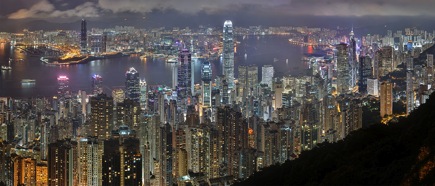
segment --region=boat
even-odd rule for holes
[[[6,66],[2,65],[1,68],[3,70],[12,70],[12,67],[8,66]]]
[[[247,54],[246,52],[244,56],[245,60],[247,59]]]
[[[176,57],[170,57],[167,59],[167,63],[177,63],[178,62],[178,58]]]
[[[34,79],[22,79],[21,83],[24,84],[35,84],[36,82],[36,80]]]

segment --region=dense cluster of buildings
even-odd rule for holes
[[[424,102],[432,91],[433,79],[433,55],[428,54],[424,62],[414,63],[414,59],[426,48],[433,43],[433,35],[419,30],[406,30],[406,34],[399,32],[375,39],[369,35],[357,39],[352,31],[349,35],[337,40],[332,50],[322,57],[309,57],[309,73],[304,76],[289,76],[277,77],[271,64],[260,67],[254,65],[234,67],[234,29],[231,21],[225,21],[222,36],[222,72],[213,72],[209,61],[203,59],[201,74],[195,74],[192,70],[192,53],[187,47],[180,47],[178,51],[178,62],[172,70],[172,86],[150,85],[139,76],[141,72],[131,67],[125,74],[125,89],[115,89],[108,95],[103,92],[103,77],[95,74],[92,78],[92,88],[90,92],[70,90],[68,76],[58,77],[58,93],[52,98],[38,98],[26,99],[0,98],[0,183],[7,185],[103,185],[226,185],[246,178],[265,167],[297,158],[304,151],[308,150],[325,141],[336,142],[343,139],[352,132],[363,127],[363,107],[371,100],[378,100],[380,115],[387,118],[393,116],[393,102],[405,102],[407,115]],[[83,49],[87,39],[93,39],[85,36],[79,40]],[[195,86],[194,76],[201,76],[201,82]],[[82,27],[81,36],[86,35],[86,21]],[[390,74],[403,71],[403,76]],[[310,37],[322,37],[313,33]],[[211,74],[219,74],[214,80]],[[238,78],[233,74],[238,70]],[[308,29],[301,28],[300,33]]]

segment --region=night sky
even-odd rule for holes
[[[216,26],[221,24],[226,19],[233,19],[236,25],[267,25],[271,26],[297,24],[301,24],[325,26],[340,26],[364,24],[387,24],[406,23],[410,26],[427,26],[426,21],[435,19],[435,0],[429,0],[307,0],[0,0],[0,31],[11,31],[25,28],[42,29],[53,29],[50,27],[69,28],[83,18],[93,21],[96,27],[108,27],[118,25],[128,25],[140,27],[155,26],[191,26],[200,24]]]

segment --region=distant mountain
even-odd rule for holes
[[[234,185],[349,185],[433,185],[435,180],[435,95],[433,93],[427,103],[422,105],[409,116],[406,118],[400,118],[398,123],[387,125],[378,124],[352,133],[343,140],[333,144],[327,143],[322,143],[316,148],[310,151],[303,152],[298,159],[266,168],[262,171],[256,173],[246,180]]]

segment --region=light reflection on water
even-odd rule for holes
[[[10,56],[17,59],[25,59],[22,61],[12,62],[11,66],[13,68],[11,72],[1,72],[0,85],[0,96],[28,97],[37,96],[44,96],[51,97],[56,93],[57,85],[56,78],[60,75],[65,75],[69,77],[70,81],[70,88],[74,91],[81,90],[90,91],[91,87],[91,76],[95,74],[100,74],[103,78],[104,91],[110,94],[112,87],[122,87],[125,83],[125,73],[130,67],[134,67],[140,74],[141,79],[145,78],[149,85],[162,84],[171,86],[173,64],[167,63],[163,60],[141,59],[137,56],[98,60],[87,64],[66,66],[51,66],[41,63],[38,57],[27,57],[23,53],[11,51],[9,47],[0,47],[0,65],[6,64]],[[305,67],[300,61],[302,53],[301,47],[290,45],[287,37],[262,37],[258,39],[254,36],[244,40],[238,39],[241,43],[238,46],[235,58],[235,76],[238,77],[238,72],[237,67],[240,65],[249,65],[253,64],[259,66],[259,81],[261,78],[261,66],[271,63],[275,68],[276,74],[280,76],[284,75],[300,73]],[[193,70],[196,83],[200,83],[201,61],[195,61]],[[221,74],[221,63],[219,60],[211,61],[213,76]],[[36,83],[33,87],[22,86],[21,79],[35,79]],[[248,55],[245,61],[245,53]],[[274,58],[278,59],[274,63]]]

